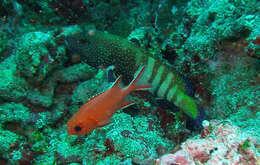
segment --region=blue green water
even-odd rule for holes
[[[222,164],[260,165],[260,71],[260,2],[256,0],[188,0],[183,1],[165,0],[72,0],[51,0],[45,1],[1,0],[0,5],[0,164],[73,165],[79,164],[90,165],[130,165],[177,164],[182,165],[205,164],[209,165]],[[101,125],[98,116],[83,116],[79,122],[93,122],[96,126],[91,133],[78,136],[67,133],[67,122],[89,99],[111,88],[114,82],[121,74],[122,78],[121,89],[129,85],[139,67],[145,67],[141,83],[149,84],[153,89],[133,92],[127,96],[127,102],[136,103],[109,116],[109,124]],[[101,104],[107,104],[114,101],[116,97],[106,98]],[[95,109],[105,115],[109,110]]]

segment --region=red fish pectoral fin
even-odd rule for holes
[[[108,125],[112,123],[110,120],[105,120],[97,123],[99,124],[96,126],[101,127]]]

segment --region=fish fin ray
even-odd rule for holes
[[[151,88],[151,86],[149,85],[138,85],[136,84],[138,80],[142,75],[143,71],[144,73],[145,67],[146,66],[141,66],[143,67],[140,67],[136,73],[136,75],[132,81],[128,86],[126,89],[127,91],[132,92],[130,91],[141,90],[146,90]]]
[[[136,103],[132,102],[124,101],[120,109],[124,109]]]
[[[112,123],[112,121],[108,120],[104,120],[99,122],[98,122],[97,126],[100,127],[102,127],[108,125]]]
[[[122,78],[121,74],[116,80],[112,86],[112,88],[120,88],[120,82]]]
[[[108,82],[115,82],[116,78],[119,77],[115,74],[114,70],[115,72],[115,66],[113,65],[111,65],[106,68],[107,78]]]

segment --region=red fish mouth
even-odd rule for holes
[[[67,127],[67,133],[71,135],[72,133],[71,128]]]
[[[75,133],[72,128],[73,127],[68,126],[68,123],[67,126],[67,133],[71,135],[75,135]]]

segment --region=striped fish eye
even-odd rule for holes
[[[74,129],[76,132],[79,132],[83,129],[79,126],[75,126]]]

